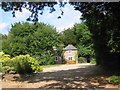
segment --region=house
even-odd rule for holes
[[[64,48],[63,49],[63,57],[66,62],[66,63],[71,64],[76,64],[78,61],[78,57],[77,48],[70,44],[71,45],[69,45]]]

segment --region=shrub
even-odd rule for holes
[[[78,59],[78,63],[86,63],[86,58],[84,57],[79,57]]]
[[[96,59],[94,58],[92,58],[90,63],[92,64],[96,64]]]
[[[47,52],[41,52],[41,54],[39,55],[32,56],[37,59],[39,63],[39,65],[51,65],[55,64],[55,58],[53,54],[49,51],[45,51]]]
[[[41,67],[39,65],[38,61],[35,59],[31,57],[29,56],[31,55],[20,55],[14,58],[16,63],[15,62],[15,66],[17,70],[15,70],[19,73],[25,73],[38,72],[42,71]],[[17,62],[17,66],[16,64]],[[23,72],[23,70],[24,70],[24,71]]]
[[[120,84],[120,76],[113,76],[115,75],[109,77],[109,82],[113,84]]]
[[[0,64],[0,72],[2,72],[3,71],[2,64],[1,62]]]
[[[0,72],[4,72],[2,73],[7,72],[8,72],[12,70],[11,68],[7,67],[3,67],[3,63],[10,60],[10,55],[3,53],[5,52],[0,52]]]
[[[38,61],[35,59],[31,57],[29,56],[31,55],[26,54],[28,55],[20,55],[15,57],[10,60],[5,61],[3,64],[4,67],[7,66],[11,67],[13,70],[14,71],[16,71],[16,73],[20,73],[23,74],[27,73],[38,72],[42,71],[42,69],[39,65]]]
[[[21,55],[17,56],[11,59],[13,60],[10,62],[12,62],[12,66],[11,67],[13,66],[16,72],[19,73],[32,73],[32,69],[30,63],[29,64],[30,57],[26,55]]]
[[[16,70],[15,72],[14,67],[7,66],[3,66],[5,67],[2,67],[2,73],[16,73]]]
[[[3,53],[5,52],[0,52],[0,63],[1,63],[5,61],[10,60],[10,55]]]
[[[40,66],[38,61],[34,58],[33,58],[28,55],[29,59],[30,58],[29,62],[33,71],[34,72],[38,72],[42,71],[42,68]]]

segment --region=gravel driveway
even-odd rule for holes
[[[45,68],[44,67],[43,72],[52,72],[64,70],[70,70],[80,68],[86,68],[88,66],[94,66],[94,64],[88,64],[90,63],[86,64],[68,64],[55,66],[47,68]]]
[[[47,68],[44,68],[43,72],[38,73],[30,75],[21,75],[17,74],[13,75],[11,74],[5,75],[2,81],[2,87],[5,88],[32,88],[49,89],[73,89],[84,88],[86,90],[100,88],[98,89],[102,89],[110,87],[111,85],[109,85],[106,79],[107,77],[104,72],[101,72],[101,69],[97,66],[89,64],[75,64],[69,65],[65,64],[67,65],[60,65]],[[114,88],[118,88],[118,86],[112,86]]]

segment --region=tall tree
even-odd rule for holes
[[[97,64],[101,65],[108,68],[111,67],[113,68],[111,69],[119,69],[120,67],[120,59],[119,61],[120,55],[120,35],[120,16],[119,18],[120,12],[120,2],[113,2],[115,3],[109,2],[89,2],[82,3],[80,2],[74,2],[70,1],[70,4],[74,6],[75,10],[78,10],[83,13],[82,14],[83,20],[86,21],[87,25],[93,36],[94,47],[96,55],[97,60]],[[30,11],[35,15],[35,20],[37,21],[36,17],[37,15],[35,14],[39,12],[36,10],[43,10],[44,6],[48,6],[51,8],[50,11],[55,11],[54,6],[56,3],[57,2],[39,3],[30,3],[30,2],[28,3]],[[20,8],[25,6],[27,9],[27,5],[24,3],[4,3],[6,2],[2,3],[2,8],[6,11],[13,10],[13,15],[14,15],[15,7],[16,7],[18,11],[18,9],[20,10],[22,9]],[[62,1],[59,5],[64,7],[65,3],[63,2]],[[42,9],[38,9],[39,5]],[[35,9],[33,8],[36,7]],[[16,6],[14,7],[12,6]],[[37,11],[34,11],[35,10]]]
[[[41,23],[37,23],[36,25],[32,24],[25,22],[27,23],[17,23],[12,26],[12,28],[9,33],[7,37],[7,39],[3,40],[3,50],[4,52],[13,56],[15,56],[21,54],[26,54],[35,55],[37,53],[44,51],[50,50],[52,52],[53,45],[54,46],[58,46],[56,45],[60,42],[59,41],[57,37],[57,33],[56,31],[52,26]]]
[[[93,36],[94,47],[96,55],[97,60],[97,64],[98,64],[110,69],[111,66],[111,69],[118,69],[119,71],[120,65],[119,67],[120,62],[119,57],[120,59],[120,39],[117,38],[120,38],[120,30],[119,32],[120,24],[119,18],[120,19],[119,15],[120,13],[120,5],[119,1],[118,3],[105,2],[107,3],[80,3],[76,2],[78,3],[72,3],[70,4],[74,5],[75,9],[81,11],[82,13],[83,19],[87,24]]]
[[[68,29],[62,32],[62,37],[61,37],[63,42],[65,46],[69,44],[77,45],[76,44],[76,35],[74,34],[74,30],[73,30],[69,28]]]
[[[65,46],[69,44],[72,44],[78,48],[79,56],[84,56],[89,54],[93,55],[94,51],[93,48],[93,44],[91,36],[92,38],[92,36],[88,28],[85,24],[85,23],[82,22],[82,23],[77,24],[77,23],[71,28],[68,29],[62,32],[61,39],[63,42]]]
[[[73,28],[74,32],[75,36],[76,34],[76,39],[77,43],[76,41],[76,46],[78,49],[80,57],[81,56],[85,56],[89,54],[93,56],[94,54],[93,45],[92,36],[88,28],[84,22],[83,22],[79,24],[75,24]]]

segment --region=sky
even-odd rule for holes
[[[60,11],[59,5],[55,5],[54,8],[55,6],[56,11],[52,13],[49,13],[49,9],[50,8],[46,7],[43,13],[43,15],[39,15],[39,22],[43,22],[44,23],[49,24],[55,27],[59,33],[60,32],[63,31],[65,29],[73,27],[73,26],[75,23],[79,23],[81,22],[80,19],[81,13],[78,11],[74,10],[73,6],[72,6],[68,4],[63,8],[61,8],[64,12],[63,17],[62,15],[61,19],[56,18],[61,14],[61,9]],[[10,32],[11,26],[11,25],[17,22],[26,22],[26,20],[31,14],[31,12],[30,12],[26,9],[24,7],[22,12],[16,11],[16,15],[15,19],[13,16],[12,18],[12,12],[4,12],[0,7],[0,33],[4,34],[8,34],[9,30]]]

